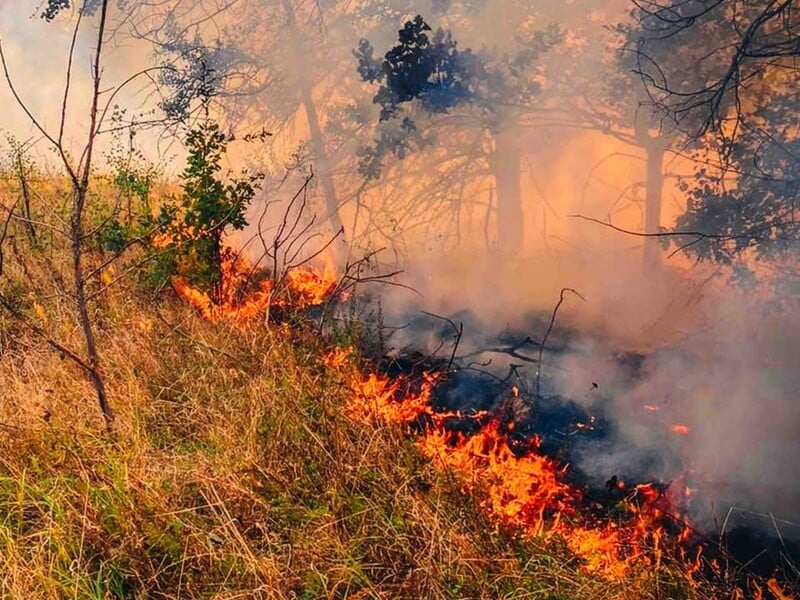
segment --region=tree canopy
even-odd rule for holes
[[[796,272],[796,260],[800,254],[800,226],[796,212],[797,192],[800,181],[800,117],[796,109],[800,78],[795,66],[800,53],[800,17],[790,1],[760,0],[753,2],[706,0],[655,2],[637,0],[634,15],[638,26],[629,35],[636,40],[636,67],[650,96],[652,109],[688,133],[691,141],[690,151],[698,166],[693,179],[681,185],[688,198],[687,210],[676,222],[677,229],[705,233],[685,247],[692,256],[736,266],[739,273],[751,273],[754,261],[777,260]]]

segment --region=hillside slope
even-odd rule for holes
[[[671,598],[724,596],[689,586],[679,568],[641,569],[612,583],[583,572],[579,561],[557,540],[515,539],[511,532],[499,531],[451,472],[436,469],[404,434],[395,427],[356,423],[345,416],[349,392],[336,369],[326,365],[324,343],[302,324],[242,327],[226,320],[210,323],[172,295],[155,302],[133,286],[116,288],[101,310],[99,341],[116,420],[114,437],[106,435],[89,386],[77,367],[8,319],[3,321],[0,402],[0,598],[34,598]],[[59,329],[70,332],[66,319]]]

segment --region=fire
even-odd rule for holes
[[[690,431],[689,425],[681,424],[673,424],[670,429],[674,433],[678,435],[688,435]]]
[[[205,319],[214,321],[224,317],[240,322],[247,321],[273,307],[292,307],[301,309],[322,304],[336,289],[336,280],[333,268],[329,264],[322,273],[310,267],[298,267],[287,272],[283,285],[275,287],[272,279],[264,279],[255,285],[251,281],[258,272],[251,263],[241,256],[223,260],[221,280],[216,298],[190,284],[181,277],[173,277],[172,284],[177,293],[198,310]]]
[[[345,349],[338,347],[336,347],[324,356],[324,364],[328,367],[334,370],[338,370],[344,367],[350,359],[351,353],[349,349]]]
[[[793,597],[786,594],[781,587],[776,579],[774,577],[767,580],[767,587],[777,600],[793,600]]]
[[[405,395],[402,402],[396,400],[401,382],[390,382],[388,378],[373,374],[369,374],[353,390],[355,394],[349,410],[350,417],[390,423],[408,423],[424,415],[434,416],[429,401],[435,376],[427,375],[424,383],[418,393]]]
[[[560,480],[558,466],[550,460],[535,453],[539,440],[532,440],[532,450],[521,456],[515,455],[508,446],[497,419],[493,419],[475,435],[468,437],[456,436],[451,438],[441,425],[420,440],[422,452],[442,465],[463,473],[468,476],[467,487],[483,486],[487,495],[484,506],[507,525],[522,530],[531,535],[538,536],[546,532],[548,520],[568,509],[571,489]]]
[[[300,308],[322,304],[333,292],[336,286],[336,273],[332,263],[327,262],[321,273],[309,268],[293,269],[287,273],[288,286],[294,296],[293,306]]]
[[[340,370],[346,362],[347,351],[337,350],[328,355],[326,363],[343,373],[352,394],[348,411],[351,418],[364,422],[379,422],[414,427],[420,434],[417,439],[421,452],[437,464],[459,474],[466,490],[479,492],[483,498],[482,505],[500,526],[523,537],[547,539],[557,536],[564,540],[571,551],[582,560],[584,570],[611,579],[621,579],[635,566],[660,566],[666,537],[663,525],[669,503],[664,493],[651,483],[629,486],[615,480],[613,486],[621,498],[612,508],[601,511],[595,510],[592,517],[586,517],[588,504],[584,491],[566,481],[566,467],[540,452],[540,439],[534,436],[522,448],[518,442],[508,444],[513,423],[505,423],[499,414],[479,413],[471,416],[483,424],[478,432],[469,436],[447,428],[446,421],[461,414],[435,411],[430,403],[433,389],[439,377],[427,373],[416,387],[403,377],[393,380],[375,373],[363,374],[355,368]]]
[[[274,307],[301,309],[321,304],[335,292],[337,285],[336,269],[330,261],[326,262],[322,271],[306,265],[288,269],[276,282],[274,278],[264,278],[263,270],[254,265],[238,252],[227,247],[221,265],[221,279],[213,297],[204,291],[192,285],[184,277],[176,276],[172,278],[172,284],[177,293],[198,310],[205,319],[214,321],[224,317],[240,322],[248,321]],[[167,246],[181,236],[192,236],[187,227],[183,226],[178,229],[155,235],[151,242],[154,247],[159,248]]]

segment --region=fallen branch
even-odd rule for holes
[[[516,359],[531,363],[535,363],[537,359],[526,355],[519,352],[523,347],[530,344],[538,347],[540,344],[534,340],[530,336],[526,336],[523,340],[513,345],[506,347],[499,347],[480,348],[472,352],[460,356],[463,359],[480,355],[486,353],[491,353],[506,354]]]

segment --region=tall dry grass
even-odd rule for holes
[[[241,326],[224,320],[209,324],[167,290],[157,294],[131,276],[111,288],[92,305],[106,386],[116,418],[114,435],[107,434],[92,388],[80,368],[7,312],[0,311],[0,598],[31,599],[435,598],[648,599],[727,597],[725,590],[690,588],[679,566],[637,570],[624,581],[609,583],[585,573],[559,540],[521,539],[495,528],[480,506],[480,497],[468,496],[454,474],[438,471],[419,454],[414,443],[394,428],[356,424],[345,417],[348,392],[338,372],[324,365],[325,342],[299,319],[292,327]],[[45,228],[35,246],[26,244],[23,230],[12,225],[1,288],[44,331],[67,346],[81,347],[69,296],[53,292],[69,254]]]
[[[322,344],[311,333],[285,327],[267,331],[257,326],[242,328],[229,323],[206,323],[175,299],[144,302],[132,288],[119,288],[103,305],[99,340],[116,419],[116,436],[107,436],[90,388],[76,366],[21,329],[4,340],[0,368],[0,598],[450,598],[676,598],[693,596],[678,572],[636,573],[628,581],[612,584],[584,575],[573,557],[554,542],[516,540],[491,526],[476,499],[463,495],[458,481],[428,464],[398,430],[359,426],[343,416],[347,392],[337,375],[324,367]]]

